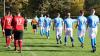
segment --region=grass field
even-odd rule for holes
[[[64,46],[64,33],[62,39],[63,40],[63,44],[58,45],[56,44],[55,31],[52,31],[52,28],[50,34],[50,38],[49,40],[45,38],[47,37],[43,36],[45,37],[40,37],[39,32],[38,32],[36,36],[33,35],[32,30],[30,24],[28,27],[28,30],[24,32],[23,46],[23,50],[22,53],[19,53],[15,51],[13,51],[14,48],[13,43],[11,44],[12,48],[10,49],[8,49],[4,47],[5,45],[5,39],[2,35],[1,29],[0,32],[0,56],[99,56],[100,54],[100,36],[99,38],[100,34],[100,30],[98,30],[97,43],[97,49],[96,53],[92,53],[90,52],[91,50],[90,40],[88,36],[88,32],[86,35],[85,39],[85,43],[84,46],[86,47],[82,48],[81,49],[80,44],[77,37],[77,31],[75,28],[74,33],[75,43],[75,47],[71,47],[71,42],[69,38],[68,41],[68,45],[66,46]],[[99,27],[100,29],[100,24]]]

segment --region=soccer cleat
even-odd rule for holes
[[[96,48],[95,46],[91,52],[95,53],[96,52]]]
[[[9,49],[11,49],[11,46],[6,47]]]
[[[74,44],[72,44],[72,47],[74,47]]]
[[[57,44],[59,44],[58,41]]]
[[[62,41],[60,39],[60,44],[62,44]]]
[[[82,49],[84,46],[82,42],[81,45]]]
[[[64,46],[67,46],[67,44],[64,44]]]
[[[46,38],[49,39],[49,37]]]
[[[22,50],[19,50],[19,53],[22,53]]]

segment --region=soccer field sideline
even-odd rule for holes
[[[30,24],[28,26],[28,31],[25,31],[24,33],[23,50],[21,54],[14,51],[12,51],[13,49],[13,47],[12,48],[11,50],[8,49],[4,48],[5,44],[5,39],[3,38],[1,33],[0,32],[1,36],[1,39],[0,37],[1,42],[0,47],[1,45],[0,50],[0,56],[2,55],[3,56],[14,56],[12,55],[17,56],[53,56],[51,55],[56,56],[62,56],[60,55],[64,56],[68,56],[66,55],[71,56],[77,56],[75,55],[80,56],[99,56],[100,51],[99,53],[100,47],[99,49],[100,45],[100,43],[99,45],[100,41],[99,41],[100,37],[99,39],[100,30],[98,30],[97,43],[97,52],[96,53],[92,53],[90,52],[91,48],[90,42],[88,37],[86,33],[85,42],[85,47],[83,48],[79,47],[80,45],[78,41],[77,37],[76,33],[77,35],[77,30],[74,30],[75,45],[75,47],[73,48],[71,47],[71,43],[69,39],[68,40],[68,46],[66,46],[65,48],[64,43],[60,45],[57,45],[56,43],[55,34],[54,30],[53,32],[51,28],[51,33],[50,38],[48,41],[44,35],[44,37],[40,37],[39,32],[38,33],[36,36],[37,37],[34,37],[32,32],[31,29],[32,31]],[[62,41],[64,39],[64,35],[63,34]],[[10,46],[14,46],[13,45],[13,42],[12,45]],[[100,29],[100,24],[99,27]]]

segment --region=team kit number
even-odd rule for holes
[[[22,25],[22,20],[23,19],[19,18],[17,20],[17,25]]]

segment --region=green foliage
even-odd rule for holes
[[[67,11],[68,12],[71,12],[72,16],[77,16],[79,14],[79,10],[85,9],[87,11],[91,8],[95,8],[97,12],[98,15],[100,15],[100,9],[99,11],[100,7],[100,0],[95,0],[97,1],[93,0],[6,0],[6,7],[7,5],[11,6],[11,10],[14,14],[16,11],[20,11],[24,14],[22,15],[26,17],[31,17],[31,18],[36,15],[40,15],[41,13],[44,14],[49,14],[53,17],[55,17],[57,13],[60,13],[62,17],[66,16]],[[1,13],[2,11],[2,9],[4,8],[0,8]],[[2,6],[1,3],[0,5]]]

